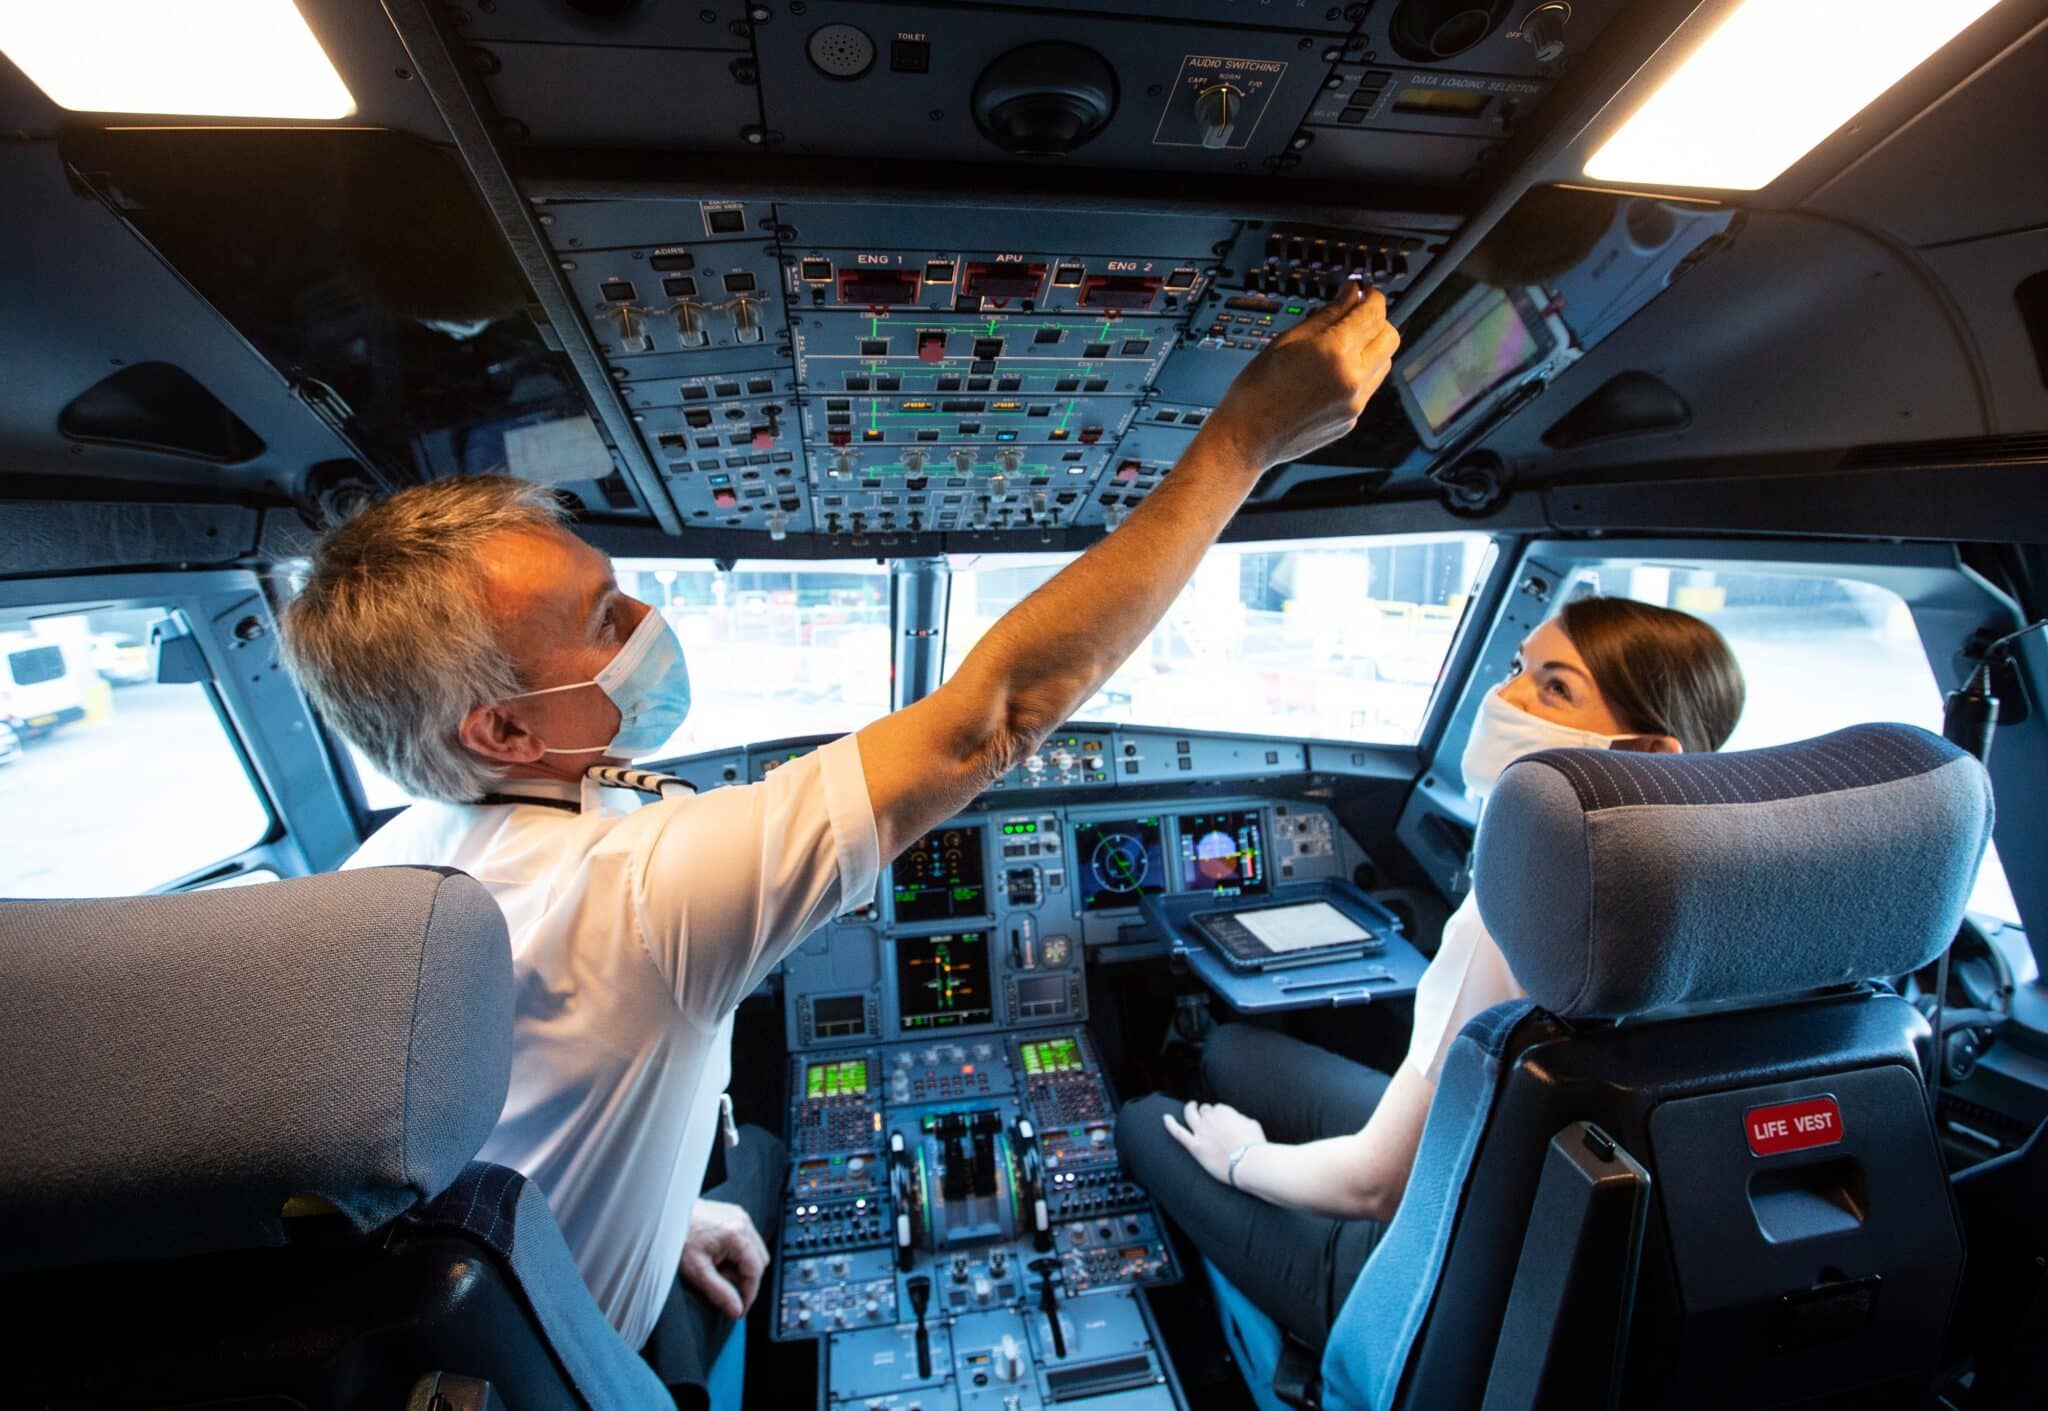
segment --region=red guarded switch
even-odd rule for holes
[[[1100,441],[1103,433],[1102,427],[1095,425],[1084,425],[1079,431],[1078,439],[1082,444],[1093,445]]]
[[[1136,479],[1142,470],[1139,461],[1128,460],[1119,464],[1114,474],[1115,480],[1121,483],[1127,483]]]
[[[828,429],[828,440],[830,445],[836,447],[847,446],[851,444],[852,435],[850,427],[834,427]]]
[[[712,490],[712,496],[715,508],[728,509],[737,507],[738,499],[736,492],[730,488],[721,488]]]
[[[761,451],[770,450],[776,445],[777,433],[773,425],[757,425],[752,428],[751,435],[752,450]]]
[[[917,351],[919,359],[926,363],[940,363],[946,358],[946,333],[942,331],[921,331],[917,337]]]

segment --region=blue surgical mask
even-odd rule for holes
[[[522,693],[512,699],[543,695],[595,686],[617,707],[621,718],[619,729],[608,743],[572,748],[546,748],[543,753],[581,754],[599,750],[612,757],[637,759],[656,752],[684,722],[691,704],[689,673],[681,644],[662,615],[650,607],[615,656],[591,680]]]

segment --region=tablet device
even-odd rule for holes
[[[1399,398],[1425,448],[1440,449],[1531,378],[1543,373],[1569,349],[1569,335],[1559,321],[1542,313],[1540,287],[1502,289],[1482,284],[1460,299],[1396,363],[1393,380]]]
[[[1235,970],[1262,970],[1351,958],[1383,949],[1384,941],[1324,899],[1277,905],[1196,913],[1188,921]]]

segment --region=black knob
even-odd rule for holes
[[[1061,155],[1075,150],[1097,135],[1107,125],[1117,106],[1116,73],[1101,55],[1083,46],[1058,40],[1028,44],[997,57],[978,78],[973,95],[973,110],[978,127],[994,144],[1018,155]]]

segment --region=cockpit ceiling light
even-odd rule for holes
[[[1584,174],[1595,181],[1743,190],[1762,188],[1989,9],[1998,0],[1743,0],[1588,159]]]
[[[357,112],[352,96],[292,0],[0,0],[0,50],[60,107],[80,112],[294,119],[342,119]]]

